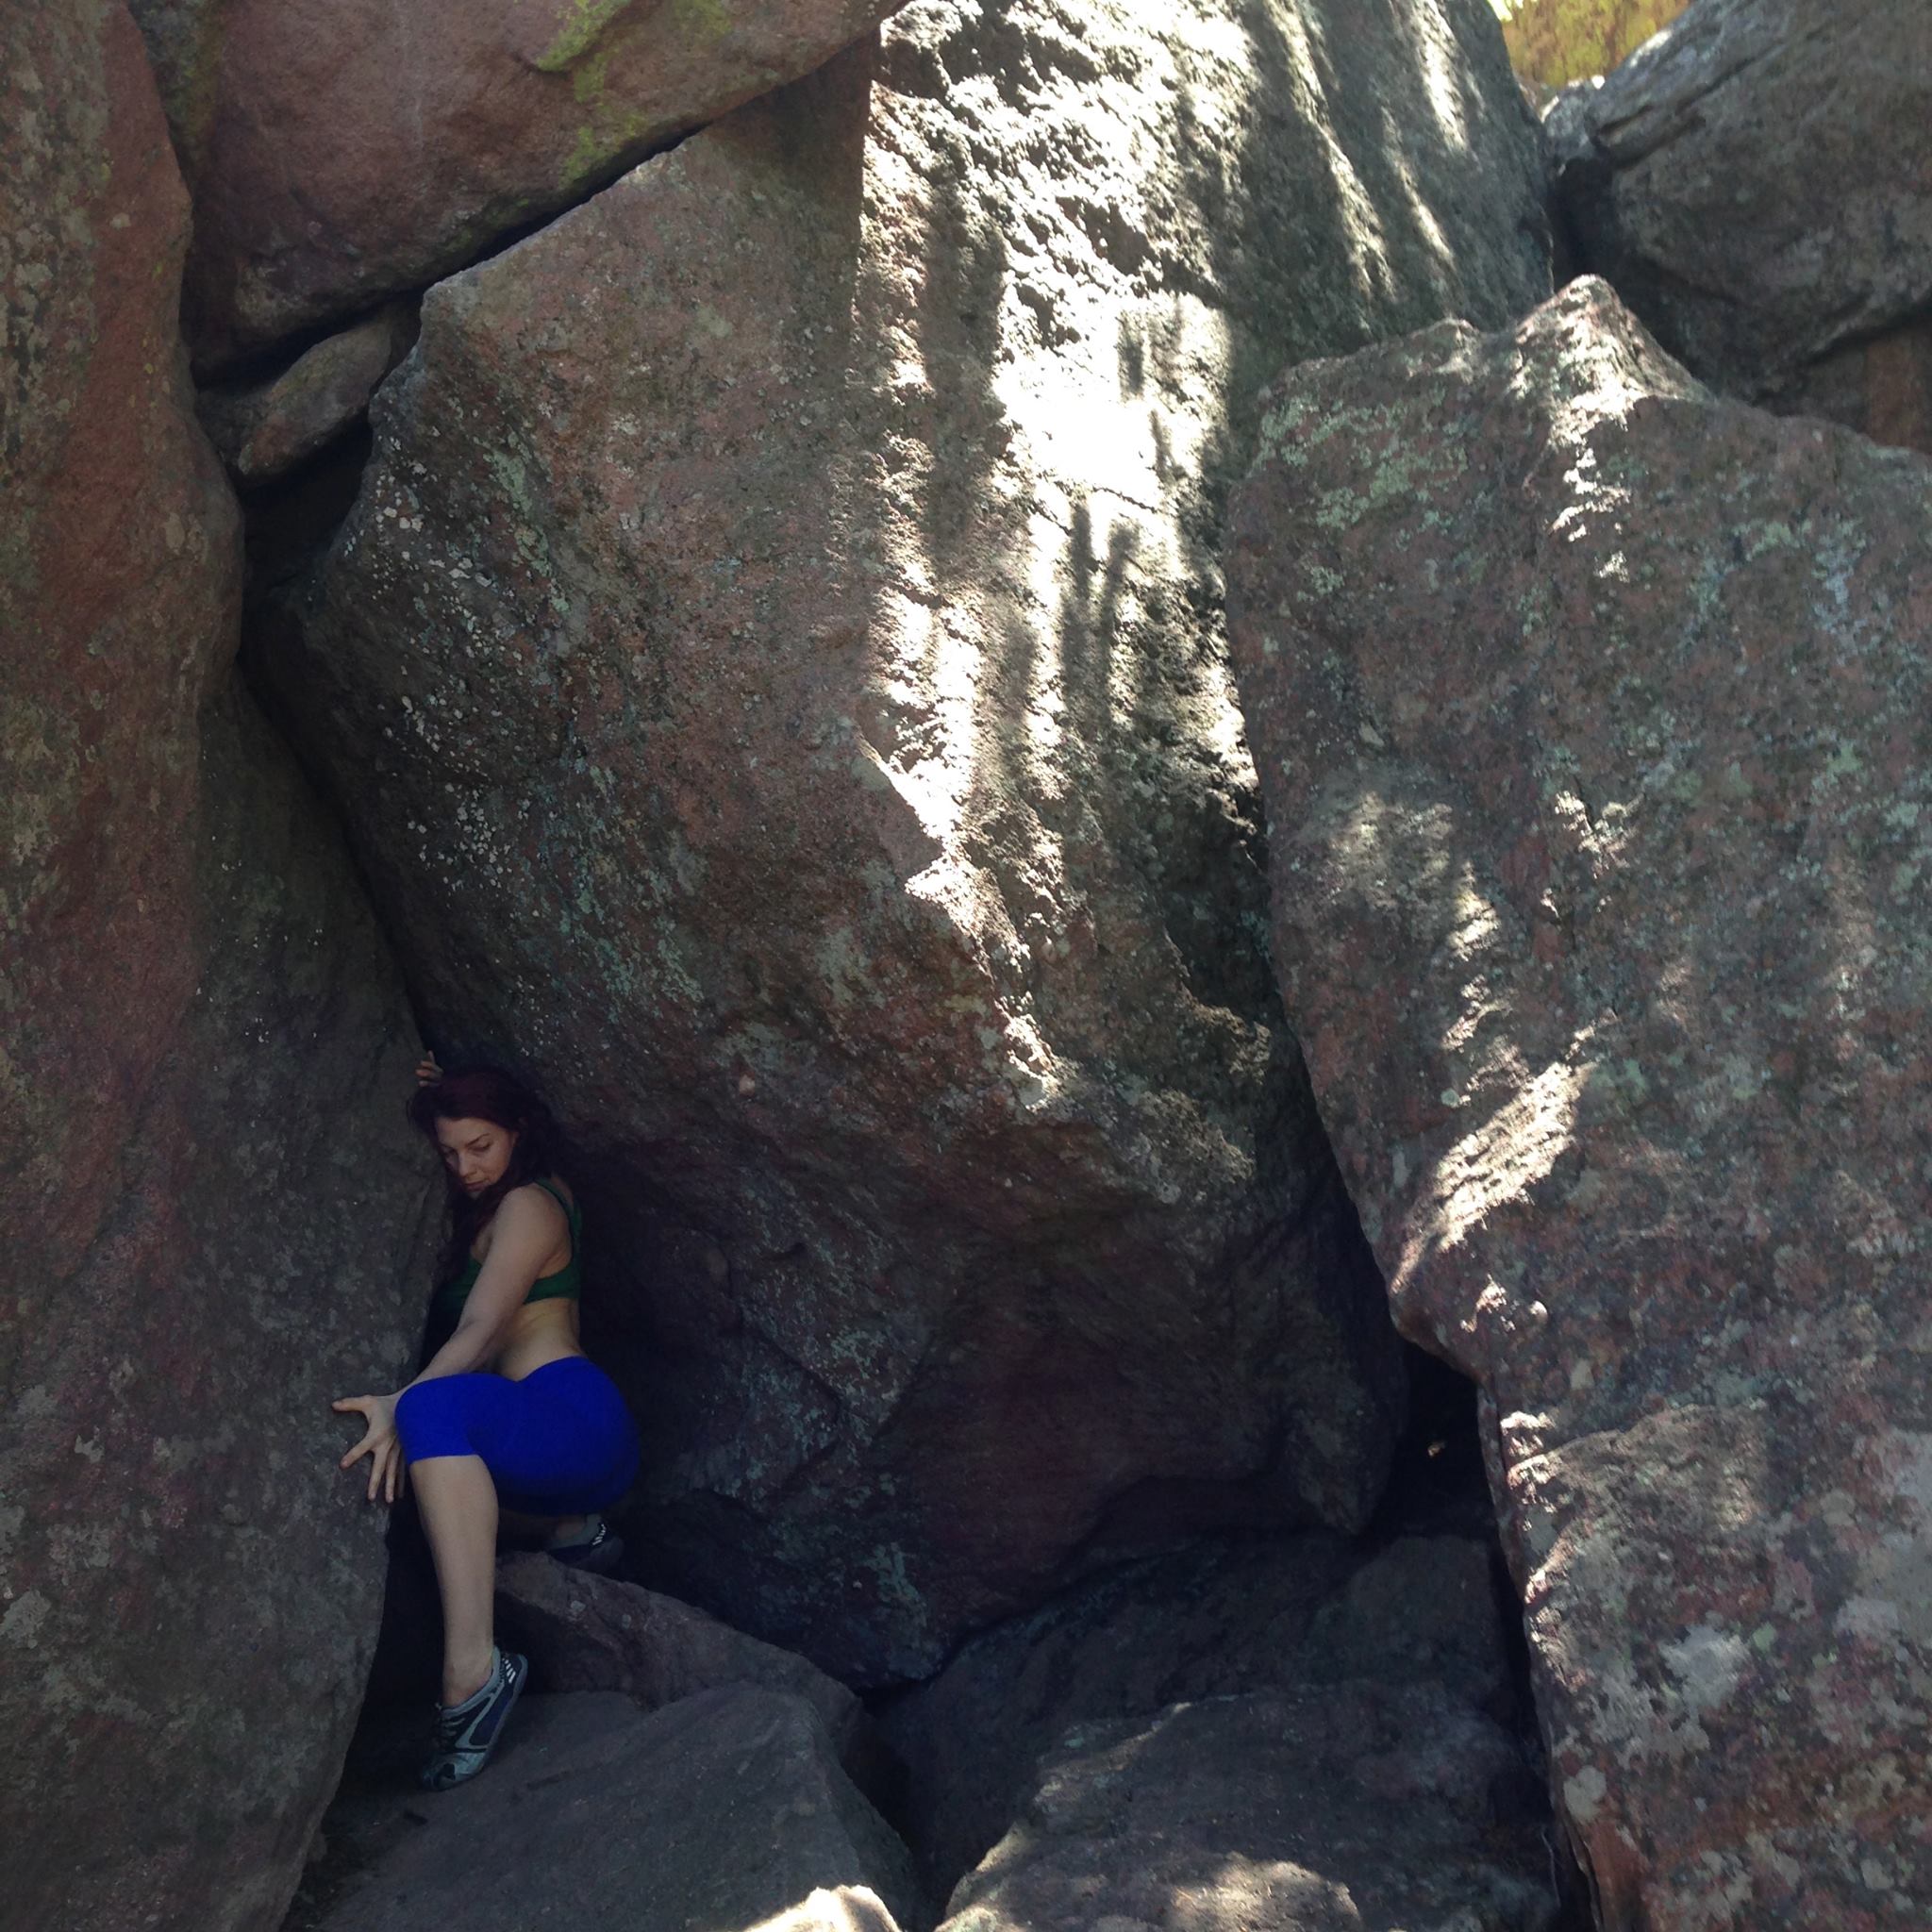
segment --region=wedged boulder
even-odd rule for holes
[[[1264,365],[1458,310],[1501,321],[1536,297],[1547,274],[1533,131],[1478,0],[1424,5],[1371,24],[1338,5],[979,8],[924,0],[865,51],[686,142],[516,247],[429,292],[419,347],[375,399],[376,458],[332,555],[256,660],[342,804],[444,1046],[509,1053],[540,1076],[585,1151],[606,1353],[647,1420],[651,1579],[855,1679],[927,1674],[963,1630],[1028,1603],[1095,1557],[1221,1523],[1360,1522],[1375,1496],[1400,1397],[1399,1362],[1268,974],[1251,777],[1226,678],[1214,537]]]
[[[1229,563],[1237,668],[1271,814],[1276,945],[1284,994],[1402,1327],[1480,1380],[1506,1545],[1525,1601],[1556,1786],[1608,1926],[1874,1926],[1907,1923],[1932,1906],[1932,1855],[1918,1797],[1932,1772],[1932,1621],[1927,1618],[1932,1317],[1924,1239],[1932,1160],[1932,958],[1927,952],[1932,727],[1932,466],[1817,421],[1778,419],[1714,397],[1662,354],[1602,282],[1578,283],[1510,336],[1452,327],[1283,378],[1236,519]]]
[[[1397,1687],[1426,1680],[1469,1707],[1517,1722],[1491,1545],[1457,1537],[1400,1537],[1366,1561],[1337,1538],[1318,1534],[1274,1542],[1174,1553],[1096,1580],[1061,1601],[970,1641],[936,1678],[898,1698],[880,1714],[883,1728],[908,1768],[905,1824],[941,1889],[948,1889],[995,1843],[1021,1807],[1039,1763],[1071,1727],[1105,1720],[1151,1717],[1175,1702],[1370,1678]]]
[[[280,0],[129,0],[148,40],[195,211],[184,308],[196,364],[211,367],[444,276],[509,233],[571,205],[650,152],[818,66],[873,28],[893,0],[713,0],[668,7],[656,0],[420,0],[402,9],[385,0],[334,0],[325,8],[291,8]]]
[[[277,1922],[340,1764],[373,1644],[383,1574],[380,1524],[335,1470],[344,1433],[327,1398],[405,1359],[404,1278],[427,1180],[398,1117],[410,1069],[408,1010],[336,837],[284,751],[230,678],[240,601],[240,524],[217,462],[196,427],[174,319],[188,209],[140,39],[119,0],[64,0],[0,17],[0,234],[6,235],[7,346],[0,380],[0,1209],[10,1270],[0,1316],[0,1810],[8,1922],[34,1926],[270,1928]]]
[[[1521,1802],[1526,1779],[1515,1742],[1496,1724],[1447,1698],[1437,1687],[1348,1682],[1319,1690],[1289,1690],[1180,1704],[1150,1720],[1079,1727],[1042,1767],[1025,1814],[952,1896],[942,1932],[1044,1932],[1060,1927],[1132,1932],[1173,1926],[1266,1926],[1272,1932],[1358,1932],[1362,1926],[1406,1926],[1420,1932],[1543,1932],[1557,1918],[1545,1847]]]
[[[1693,0],[1668,34],[1641,48],[1597,87],[1583,82],[1565,92],[1547,116],[1559,202],[1581,269],[1607,276],[1667,349],[1715,388],[1774,407],[1803,407],[1805,373],[1821,359],[1887,333],[1932,305],[1932,11],[1914,0]]]
[[[744,1687],[707,1690],[647,1715],[613,1692],[530,1695],[522,1700],[484,1775],[431,1801],[391,1790],[341,1802],[331,1814],[331,1853],[356,1869],[321,1909],[299,1915],[302,1932],[418,1932],[427,1924],[458,1924],[476,1932],[532,1932],[555,1926],[579,1932],[887,1932],[929,1925],[905,1848],[841,1771],[834,1747],[809,1705],[785,1693]]]
[[[855,1743],[866,1720],[856,1695],[801,1657],[759,1641],[686,1605],[631,1583],[575,1572],[541,1554],[525,1553],[498,1562],[494,1615],[501,1641],[530,1656],[536,1687],[546,1691],[620,1690],[645,1708],[658,1708],[702,1690],[741,1682],[794,1694],[811,1707],[842,1755]]]
[[[373,391],[413,344],[416,319],[411,305],[399,303],[311,346],[274,376],[203,390],[197,403],[199,418],[233,476],[242,486],[258,486],[278,478],[317,454],[364,418]]]

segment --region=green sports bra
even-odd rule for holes
[[[580,1299],[581,1288],[578,1256],[580,1219],[578,1208],[548,1182],[534,1182],[553,1197],[566,1213],[570,1235],[570,1257],[562,1268],[533,1282],[524,1304],[557,1298]],[[433,1314],[451,1324],[458,1320],[484,1264],[472,1256],[464,1269],[437,1289],[431,1301]]]

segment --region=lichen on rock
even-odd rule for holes
[[[1237,516],[1229,564],[1237,668],[1271,819],[1274,925],[1285,1002],[1403,1327],[1481,1381],[1492,1485],[1526,1610],[1553,1774],[1607,1924],[1902,1925],[1932,1903],[1932,1845],[1903,1794],[1925,1784],[1932,1630],[1923,1613],[1928,1541],[1925,1205],[1932,1127],[1923,1078],[1932,992],[1928,949],[1928,465],[1840,429],[1718,400],[1660,351],[1601,281],[1580,281],[1515,331],[1484,337],[1459,325],[1285,376]]]
[[[1471,0],[1409,8],[1369,34],[1350,10],[1315,4],[979,8],[924,0],[828,70],[691,138],[509,251],[431,290],[418,349],[375,400],[376,457],[334,552],[254,660],[338,790],[426,1007],[452,1040],[513,1053],[554,1092],[595,1168],[619,1360],[657,1434],[648,1534],[666,1580],[847,1674],[928,1671],[958,1634],[1093,1560],[1208,1521],[1360,1523],[1376,1493],[1400,1398],[1392,1345],[1269,979],[1251,769],[1226,677],[1217,549],[1223,496],[1247,453],[1263,371],[1458,312],[1505,322],[1548,287],[1535,138],[1488,16]]]

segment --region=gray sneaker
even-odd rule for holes
[[[445,1790],[476,1775],[482,1769],[528,1676],[527,1657],[494,1649],[491,1673],[480,1690],[458,1705],[439,1707],[433,1753],[421,1773],[420,1783],[429,1790]]]

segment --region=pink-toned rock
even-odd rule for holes
[[[273,378],[204,390],[196,402],[201,422],[239,484],[258,485],[283,475],[329,444],[364,416],[373,391],[413,344],[416,325],[412,307],[397,303],[359,324],[312,346]]]
[[[149,42],[195,212],[184,310],[197,363],[209,366],[448,275],[505,234],[577,201],[649,151],[816,67],[874,26],[892,0],[334,0],[326,7],[291,7],[283,0],[131,0]]]
[[[395,1373],[407,1340],[400,1278],[425,1191],[395,1110],[410,1068],[402,992],[326,820],[230,676],[242,586],[239,519],[217,462],[194,424],[175,311],[189,211],[139,35],[118,0],[61,0],[0,15],[0,1215],[8,1260],[0,1317],[0,1824],[7,1922],[24,1926],[272,1928],[340,1764],[374,1640],[382,1573],[381,1528],[335,1471],[344,1433],[325,1405],[347,1380]]]
[[[1273,397],[1229,553],[1237,667],[1270,811],[1277,956],[1287,1005],[1403,1327],[1480,1379],[1505,1541],[1524,1595],[1557,1791],[1608,1927],[1769,1926],[1859,1932],[1920,1922],[1932,1907],[1932,1376],[1925,1231],[1932,1161],[1932,958],[1926,943],[1932,868],[1932,466],[1831,426],[1717,401],[1660,352],[1600,281],[1578,283],[1510,337],[1447,325],[1393,347],[1290,373]]]
[[[1881,442],[1932,456],[1932,320],[1921,319],[1836,351],[1809,365],[1767,405],[1779,412],[1824,416],[1852,427]]]
[[[865,1720],[855,1693],[799,1657],[760,1641],[682,1603],[624,1581],[575,1572],[541,1554],[525,1552],[498,1563],[494,1611],[502,1642],[530,1656],[537,1689],[553,1691],[620,1690],[645,1708],[656,1708],[705,1690],[731,1684],[750,1684],[794,1694],[811,1707],[842,1754],[853,1744]]]
[[[1475,0],[1427,5],[1368,32],[1341,6],[1006,8],[924,0],[831,69],[696,136],[515,247],[429,291],[419,346],[375,400],[376,455],[341,538],[259,665],[341,797],[446,1047],[511,1052],[540,1074],[584,1148],[608,1349],[652,1436],[635,1536],[653,1581],[855,1679],[927,1674],[959,1637],[1105,1559],[1219,1524],[1362,1522],[1386,1467],[1402,1391],[1386,1309],[1320,1136],[1268,969],[1249,767],[1225,675],[1214,529],[1266,364],[1465,309],[1504,321],[1544,288],[1540,157],[1491,19]]]
[[[1580,81],[1558,97],[1548,117],[1559,200],[1582,269],[1607,276],[1666,348],[1716,388],[1780,408],[1821,359],[1852,350],[1922,316],[1932,299],[1932,9],[1914,0],[1695,0],[1669,28],[1596,85]],[[1861,405],[1853,425],[1888,441],[1883,405],[1875,418]]]
[[[1449,1699],[1433,1684],[1400,1687],[1351,1680],[1335,1686],[1207,1699],[1138,1720],[1076,1726],[1041,1767],[1025,1807],[1008,1834],[953,1892],[941,1932],[1156,1932],[1156,1928],[1265,1927],[1270,1932],[1360,1932],[1360,1927],[1428,1927],[1430,1932],[1546,1932],[1558,1914],[1544,1843],[1518,1802],[1524,1776],[1516,1745],[1496,1724]]]
[[[443,1924],[479,1932],[525,1932],[565,1925],[576,1932],[882,1932],[929,1924],[905,1847],[847,1778],[813,1709],[794,1696],[743,1685],[710,1690],[648,1713],[611,1692],[524,1697],[486,1774],[431,1805],[408,1787],[343,1795],[330,1812],[331,1845],[341,1869],[321,1874],[291,1922],[291,1932],[421,1932]]]
[[[1021,1808],[1040,1761],[1074,1725],[1129,1717],[1149,1720],[1169,1704],[1369,1679],[1395,1688],[1428,1681],[1458,1705],[1507,1723],[1521,1723],[1505,1652],[1504,1607],[1490,1543],[1454,1537],[1400,1538],[1367,1561],[1336,1536],[1314,1535],[1174,1553],[1112,1572],[1033,1613],[971,1639],[936,1677],[885,1705],[879,1721],[907,1769],[900,1816],[940,1891],[949,1891],[1000,1837]]]

